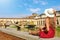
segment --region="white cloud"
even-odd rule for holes
[[[38,13],[40,10],[40,8],[30,8],[29,10],[33,13]]]
[[[42,1],[40,1],[41,5],[46,5],[47,3],[48,2]]]
[[[56,6],[51,7],[57,10],[60,10],[60,5]]]
[[[38,4],[45,5],[49,3],[44,0],[33,0],[33,3]]]
[[[37,3],[35,4],[39,3],[39,0],[33,0],[33,3]]]

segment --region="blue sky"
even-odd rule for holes
[[[32,13],[36,13],[39,14],[43,13],[46,8],[53,8],[57,10],[60,10],[60,0],[0,0],[0,17],[23,17],[31,15]]]

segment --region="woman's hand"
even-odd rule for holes
[[[54,15],[56,16],[56,10],[53,10]]]
[[[41,31],[45,31],[42,29],[46,26],[40,26],[39,30],[40,29]]]

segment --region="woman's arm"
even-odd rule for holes
[[[56,26],[56,16],[54,16],[54,22]]]
[[[54,20],[56,26],[56,11],[54,11]]]
[[[48,32],[49,30],[49,18],[46,18],[46,28]]]

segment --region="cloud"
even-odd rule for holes
[[[33,3],[38,4],[45,5],[49,3],[44,0],[33,0]]]
[[[33,3],[37,4],[38,2],[39,4],[39,0],[33,0]]]
[[[30,8],[29,10],[33,13],[37,13],[42,9],[38,8]]]
[[[56,6],[53,6],[51,7],[57,10],[60,10],[60,5]]]
[[[48,2],[42,1],[40,1],[41,5],[46,5],[47,3]]]

